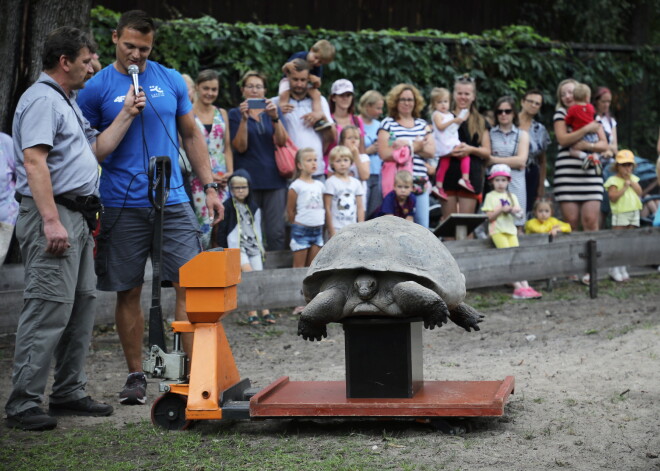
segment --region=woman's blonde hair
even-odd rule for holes
[[[392,88],[387,94],[385,99],[386,101],[389,116],[396,120],[400,118],[397,105],[400,96],[404,91],[409,90],[412,92],[415,100],[415,105],[412,112],[413,118],[420,118],[425,104],[425,101],[417,88],[410,84],[401,83]]]
[[[479,142],[481,142],[482,137],[486,130],[486,122],[484,117],[478,110],[476,102],[477,102],[477,91],[476,84],[473,78],[467,75],[462,76],[457,78],[454,84],[454,93],[458,84],[465,85],[471,85],[474,95],[474,99],[470,106],[469,112],[469,116],[467,120],[467,124],[470,140],[476,135]],[[454,98],[454,107],[456,101]]]
[[[556,97],[557,95],[557,101],[555,109],[565,108],[564,107],[564,106],[561,99],[561,90],[563,86],[569,83],[574,83],[572,84],[577,85],[580,83],[576,80],[571,78],[567,78],[569,79],[562,80],[559,84],[557,88]]]

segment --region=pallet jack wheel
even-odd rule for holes
[[[190,420],[186,420],[186,398],[182,395],[171,393],[166,393],[160,397],[153,403],[151,411],[151,419],[153,424],[168,430],[187,430],[194,422]]]

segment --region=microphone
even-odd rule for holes
[[[129,74],[132,78],[134,88],[134,92],[136,96],[139,92],[139,88],[138,77],[139,70],[138,66],[133,64],[129,66],[127,70]]]

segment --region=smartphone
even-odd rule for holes
[[[265,109],[266,105],[266,99],[262,98],[263,99],[247,99],[248,107],[248,109]]]

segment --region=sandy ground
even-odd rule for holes
[[[508,469],[639,470],[660,469],[660,413],[660,276],[654,275],[632,280],[626,289],[602,282],[598,299],[589,300],[585,287],[566,282],[539,301],[505,301],[494,308],[479,308],[487,316],[479,333],[467,333],[452,324],[433,331],[424,331],[424,370],[426,380],[497,380],[513,374],[516,382],[516,393],[511,396],[503,417],[473,420],[458,452],[460,458],[450,468],[473,469]],[[224,322],[242,378],[248,377],[256,387],[264,387],[279,377],[287,375],[293,380],[344,380],[343,332],[339,325],[330,325],[328,339],[321,342],[307,342],[296,336],[297,319],[287,314],[282,315],[275,327],[245,326],[243,314],[233,313]],[[125,366],[116,335],[111,329],[95,336],[88,362],[89,390],[92,396],[115,405],[115,414],[109,418],[62,418],[59,429],[83,427],[109,420],[118,426],[147,419],[157,390],[156,380],[150,380],[148,406],[119,406],[117,394],[125,379]],[[0,338],[0,401],[4,404],[9,393],[13,336]],[[447,445],[448,436],[438,433],[425,436],[430,445],[415,454],[415,461],[430,466],[443,460],[436,450]],[[502,299],[509,293],[505,288],[471,292],[468,300],[476,305],[487,299]],[[313,433],[324,434],[322,427]]]

